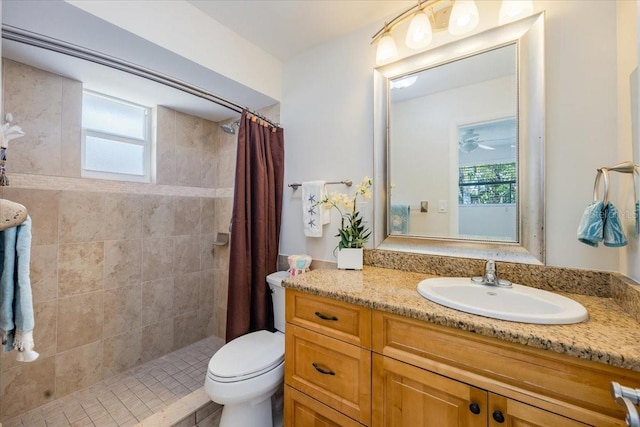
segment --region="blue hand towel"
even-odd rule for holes
[[[409,224],[410,206],[407,204],[391,204],[391,233],[400,234],[407,234],[408,232]]]
[[[627,245],[627,240],[621,224],[618,212],[613,203],[609,202],[605,208],[605,212],[603,236],[603,245],[610,247],[619,247]]]
[[[34,361],[39,354],[33,351],[33,338],[34,318],[29,268],[30,260],[31,230],[31,219],[27,216],[26,220],[18,226],[5,229],[0,234],[0,335],[6,351],[13,349],[19,350],[18,361]]]
[[[604,221],[604,204],[601,200],[596,202],[593,202],[586,208],[579,225],[577,232],[578,241],[594,247],[598,247],[598,242],[603,241]]]

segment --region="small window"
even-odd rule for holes
[[[86,177],[141,182],[150,182],[151,178],[150,109],[139,105],[105,95],[89,91],[84,91],[83,96],[82,123],[82,176]]]
[[[508,163],[479,165],[475,166],[461,166],[459,169],[459,205],[482,204],[512,204],[516,203],[517,192],[516,181],[517,170],[515,162]]]

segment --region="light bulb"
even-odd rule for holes
[[[379,40],[376,55],[376,64],[381,65],[390,61],[397,55],[397,48],[394,40],[389,31]]]
[[[503,0],[499,14],[499,24],[501,25],[512,22],[530,15],[533,13],[533,4],[532,0]]]
[[[453,35],[462,35],[470,32],[475,29],[479,22],[479,15],[477,7],[473,0],[455,0],[449,22],[448,31]]]
[[[426,47],[432,40],[432,29],[430,21],[427,15],[423,12],[418,12],[413,18],[410,24],[405,41],[407,46],[412,49],[421,49]]]

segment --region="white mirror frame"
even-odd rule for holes
[[[485,259],[534,264],[545,264],[544,207],[545,106],[544,55],[544,11],[525,19],[491,29],[476,35],[379,67],[374,70],[374,240],[374,245],[376,249],[481,259]],[[519,243],[510,243],[409,236],[390,235],[389,208],[389,125],[389,84],[390,80],[500,47],[516,42],[518,63],[518,225]]]

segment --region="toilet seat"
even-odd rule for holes
[[[256,377],[275,368],[284,361],[284,334],[277,332],[273,333],[265,330],[261,330],[239,337],[224,345],[211,359],[208,366],[208,376],[211,380],[224,383],[237,382]]]

